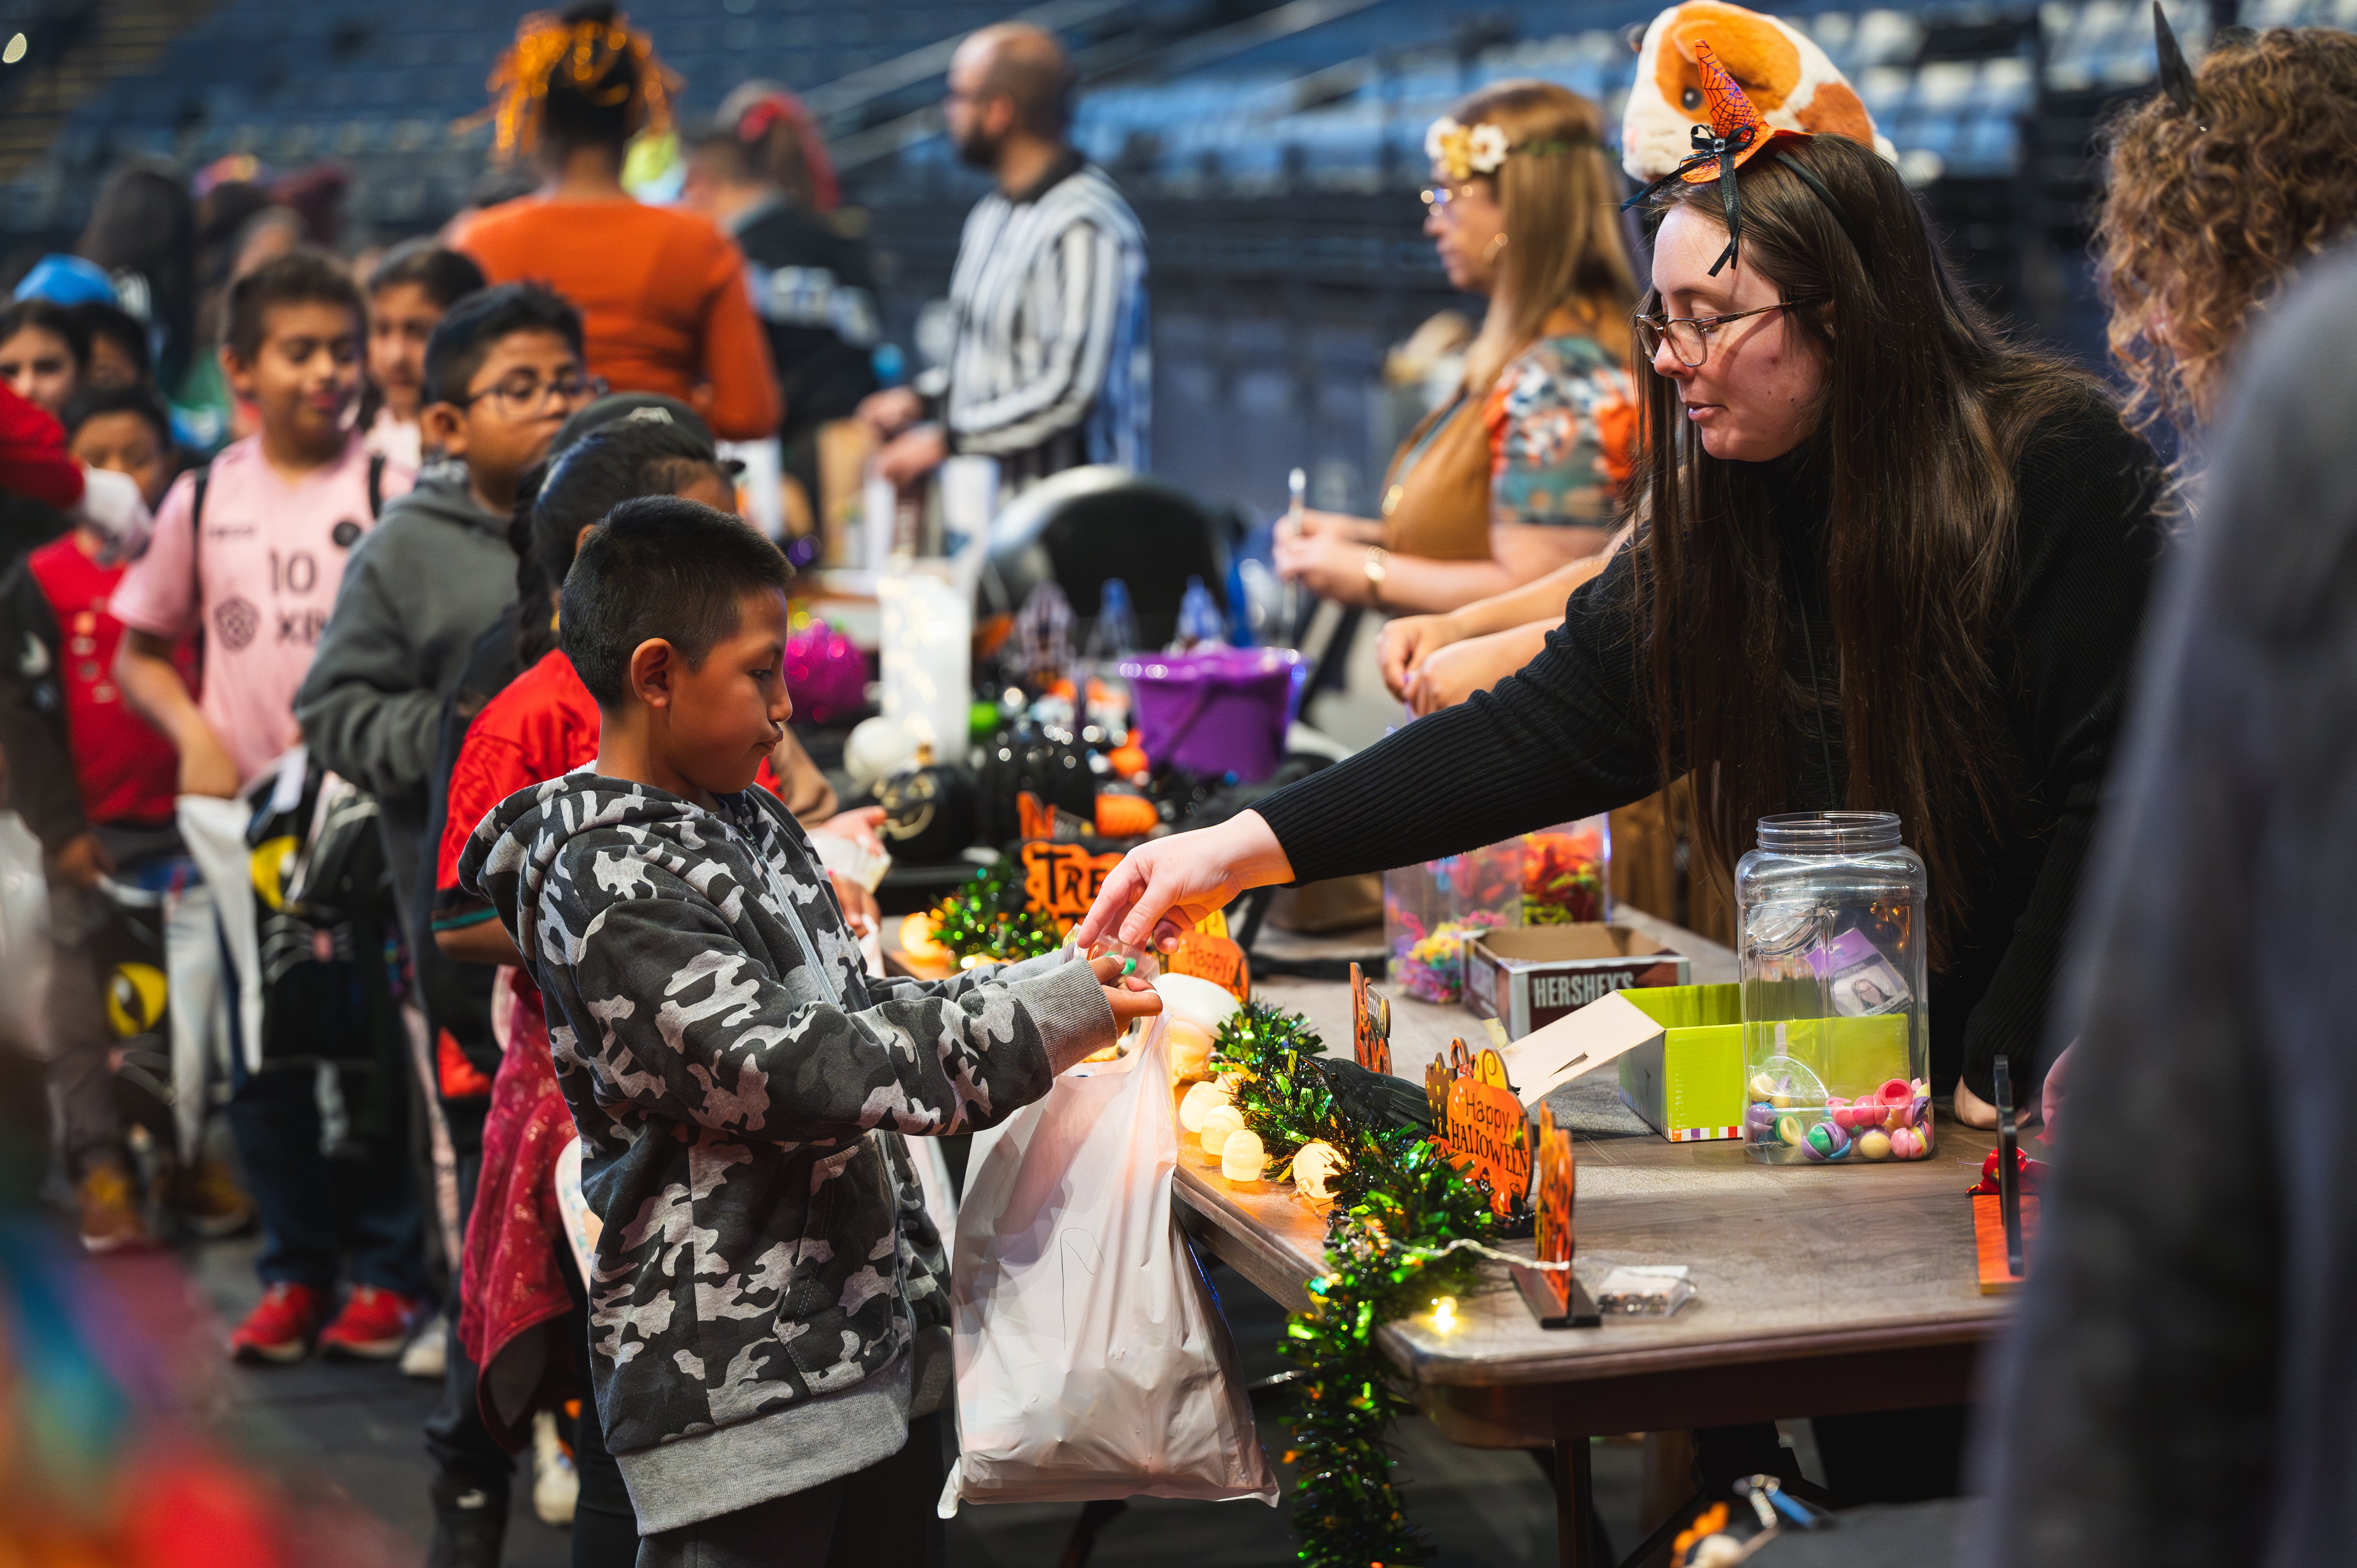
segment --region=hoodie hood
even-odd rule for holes
[[[716,812],[653,788],[597,776],[591,763],[502,800],[478,826],[459,864],[462,886],[492,905],[529,965],[576,963],[586,930],[572,929],[564,910],[572,903],[570,881],[586,871],[599,897],[644,891],[652,868],[673,871],[712,893],[723,919],[737,920],[748,896],[804,937],[814,949],[838,997],[864,994],[861,956],[837,918],[817,918],[825,886],[823,870],[801,886],[777,877],[759,850],[777,854],[786,846],[764,842],[779,826],[748,794],[721,797]],[[563,851],[576,837],[614,833],[613,847],[592,850],[586,865],[567,865]],[[711,869],[732,829],[741,854],[727,856],[728,872]],[[746,865],[757,868],[755,877],[742,878]]]
[[[467,469],[462,462],[445,458],[424,468],[410,492],[387,506],[388,521],[399,511],[419,511],[442,521],[493,537],[505,549],[511,520],[509,516],[485,510],[475,500]]]

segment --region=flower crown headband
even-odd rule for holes
[[[1491,175],[1500,170],[1510,153],[1546,156],[1566,152],[1577,146],[1598,145],[1587,139],[1539,141],[1511,146],[1502,127],[1484,121],[1467,126],[1447,115],[1433,122],[1425,138],[1425,151],[1431,161],[1443,168],[1451,182],[1461,182],[1477,175]]]

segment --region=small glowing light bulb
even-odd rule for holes
[[[1451,1333],[1458,1325],[1456,1302],[1454,1296],[1444,1296],[1434,1300],[1432,1315],[1435,1330],[1440,1334]]]
[[[0,63],[14,64],[21,60],[27,53],[28,45],[27,36],[21,32],[16,32],[8,41],[4,50],[0,50]]]

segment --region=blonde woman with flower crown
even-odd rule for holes
[[[1446,611],[1539,577],[1605,547],[1630,475],[1637,413],[1625,367],[1635,284],[1620,239],[1617,184],[1603,149],[1598,106],[1558,85],[1528,80],[1497,82],[1463,99],[1426,135],[1433,173],[1426,227],[1452,285],[1491,301],[1456,395],[1428,415],[1396,453],[1383,481],[1380,520],[1312,511],[1276,542],[1277,570],[1329,599],[1398,611]]]

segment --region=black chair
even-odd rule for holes
[[[1089,466],[1056,474],[1013,499],[996,518],[977,588],[976,620],[1016,613],[1038,583],[1055,581],[1073,610],[1075,648],[1082,646],[1100,607],[1102,584],[1118,576],[1128,587],[1142,648],[1165,647],[1175,635],[1179,605],[1189,577],[1200,577],[1225,608],[1232,550],[1241,534],[1236,518],[1167,481],[1110,466]]]

